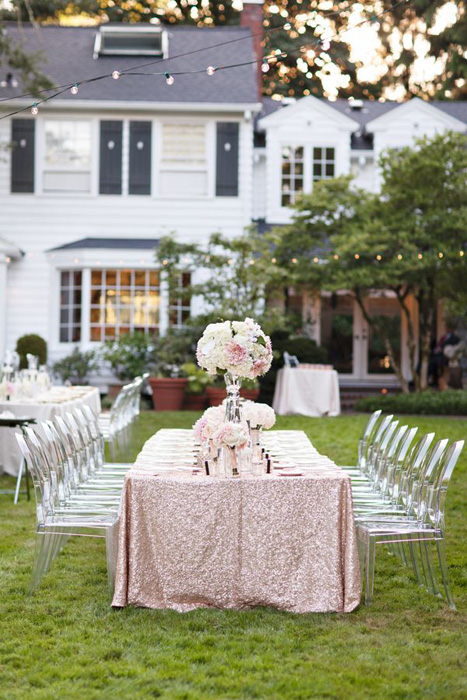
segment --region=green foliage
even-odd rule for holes
[[[213,378],[205,371],[200,368],[193,362],[182,364],[181,370],[182,369],[184,375],[188,380],[188,384],[185,391],[187,394],[196,395],[202,395],[208,385],[213,385]]]
[[[36,334],[28,334],[18,338],[16,346],[16,351],[20,357],[20,369],[27,368],[28,364],[26,355],[31,354],[39,358],[39,364],[42,365],[46,363],[47,357],[47,343],[42,337]]]
[[[7,700],[109,700],[148,700],[156,697],[162,700],[343,700],[405,700],[460,700],[465,697],[465,652],[467,617],[467,521],[467,453],[465,449],[454,473],[447,499],[447,555],[458,612],[449,611],[444,601],[426,593],[397,558],[378,550],[374,604],[347,614],[294,614],[263,607],[251,610],[199,609],[184,615],[173,611],[128,608],[118,611],[111,609],[107,587],[104,540],[76,536],[68,541],[35,595],[26,595],[34,554],[35,506],[21,497],[17,506],[9,495],[0,498],[0,569],[2,633],[0,643],[2,678],[0,695]],[[318,450],[340,464],[355,464],[357,442],[368,417],[355,415],[311,420],[300,416],[278,417],[277,429],[304,429]],[[200,414],[191,412],[165,413],[144,412],[134,424],[129,459],[134,460],[145,441],[159,428],[189,428]],[[465,439],[466,420],[410,418],[406,421],[419,426],[419,435],[434,430],[439,438]],[[13,488],[15,480],[2,476],[0,487]]]
[[[84,385],[88,383],[88,375],[92,372],[99,370],[99,363],[95,351],[81,351],[76,347],[72,353],[59,361],[55,362],[52,366],[52,373],[60,377],[63,382],[69,381],[73,384]]]
[[[141,332],[136,332],[121,335],[117,340],[110,340],[106,342],[102,351],[102,357],[105,361],[109,362],[113,371],[118,378],[122,380],[133,380],[136,376],[140,376],[146,372],[151,371],[154,364],[155,347],[157,342],[157,338],[148,334]]]
[[[408,325],[409,337],[409,355],[416,388],[426,388],[430,343],[436,332],[436,304],[441,298],[456,299],[465,294],[466,257],[458,254],[465,249],[465,223],[467,219],[467,182],[465,176],[467,165],[467,140],[464,134],[448,132],[434,137],[417,140],[415,148],[404,148],[383,154],[380,164],[383,178],[381,195],[372,194],[352,187],[350,178],[342,177],[315,183],[312,192],[300,198],[296,205],[292,223],[273,232],[277,245],[276,255],[294,284],[307,288],[331,290],[348,289],[358,304],[366,321],[381,338],[401,383],[406,388],[391,336],[380,321],[368,312],[365,300],[371,290],[392,290]],[[421,342],[420,363],[416,338],[408,303],[411,294],[418,303]],[[318,256],[322,264],[315,261]]]
[[[358,411],[371,412],[381,408],[384,412],[409,414],[432,415],[467,415],[467,391],[450,389],[442,392],[430,390],[418,393],[406,394],[391,394],[366,397],[359,400],[354,408]]]
[[[41,96],[41,90],[47,90],[54,87],[54,82],[42,72],[42,66],[45,61],[45,57],[42,51],[28,52],[21,43],[13,40],[6,30],[2,21],[5,17],[6,12],[2,12],[0,4],[0,61],[19,81],[21,85],[21,91],[25,91],[30,92],[37,97]],[[41,32],[38,26],[36,31]]]
[[[154,375],[161,377],[171,377],[184,376],[183,365],[194,362],[197,341],[199,336],[197,331],[192,328],[189,327],[181,329],[170,329],[166,335],[159,337],[156,341],[154,351]]]
[[[272,289],[276,292],[285,279],[283,272],[272,262],[271,243],[268,238],[258,233],[256,227],[251,227],[242,235],[235,238],[228,238],[218,233],[211,235],[207,243],[201,245],[180,243],[172,236],[161,239],[156,254],[156,259],[166,269],[171,297],[177,298],[182,292],[187,298],[200,295],[208,307],[208,313],[224,320],[241,318],[263,314],[265,300]],[[180,290],[180,278],[184,272],[201,273],[203,277],[202,281],[192,283],[189,288]]]

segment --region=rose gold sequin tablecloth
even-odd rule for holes
[[[133,468],[127,476],[122,497],[120,518],[115,535],[119,539],[113,607],[132,605],[154,608],[169,608],[182,612],[204,607],[245,609],[254,606],[270,606],[293,612],[351,612],[360,602],[361,587],[349,476],[315,451],[307,468],[302,461],[303,476],[268,475],[233,479],[221,479],[181,472],[151,472],[149,455],[157,455],[157,444],[149,440]]]

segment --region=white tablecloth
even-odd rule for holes
[[[59,403],[35,403],[31,401],[0,401],[0,413],[8,411],[19,417],[25,416],[29,418],[36,418],[37,422],[51,419],[57,415],[62,415],[86,404],[98,415],[100,411],[100,397],[98,389],[93,387],[87,387],[88,391],[80,396],[76,396],[78,387],[70,387],[69,391],[70,399]],[[21,454],[14,434],[16,429],[0,427],[0,473],[6,473],[12,475],[17,475]],[[45,400],[47,399],[47,394],[44,394]],[[62,388],[65,393],[66,388]]]
[[[338,373],[334,370],[318,370],[307,368],[295,368],[285,367],[278,372],[273,403],[273,408],[278,415],[297,414],[311,417],[336,416],[340,414],[340,399],[338,379]]]

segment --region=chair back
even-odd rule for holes
[[[402,506],[407,511],[411,486],[412,474],[416,474],[427,455],[436,433],[428,433],[415,443],[411,449],[407,453],[401,464],[400,469],[396,472],[393,490],[393,499],[396,504]]]
[[[399,478],[401,469],[418,430],[418,427],[413,427],[406,432],[395,453],[388,465],[386,473],[383,477],[381,488],[381,492],[385,498],[394,503],[397,503],[397,496],[395,493],[395,482],[399,483]]]
[[[448,449],[446,449],[437,463],[433,465],[432,469],[426,473],[421,491],[422,495],[420,510],[420,519],[429,525],[437,529],[444,530],[445,522],[445,505],[446,495],[452,474],[464,446],[464,440],[453,443]]]
[[[363,467],[362,461],[364,453],[365,455],[367,445],[374,431],[375,431],[377,422],[382,414],[382,410],[379,409],[371,414],[360,439],[359,438],[358,451],[358,458],[357,462],[358,466]]]

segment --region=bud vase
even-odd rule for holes
[[[223,471],[225,477],[238,477],[239,475],[238,467],[237,462],[237,453],[236,448],[227,446],[222,448],[222,453]]]
[[[261,442],[262,430],[261,426],[254,428],[250,428],[251,443],[252,451],[252,458],[253,462],[258,462],[262,461],[262,447]]]

